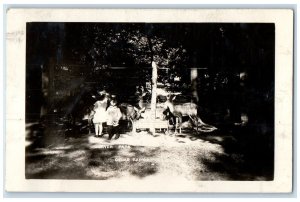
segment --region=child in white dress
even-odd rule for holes
[[[94,105],[94,114],[93,121],[95,128],[95,135],[96,137],[100,137],[104,135],[102,133],[103,129],[103,123],[107,121],[107,116],[106,111],[108,104],[108,99],[106,95],[106,92],[102,91],[100,93],[101,97]]]

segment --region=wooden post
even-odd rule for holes
[[[156,109],[157,91],[157,79],[158,75],[157,70],[157,66],[155,62],[156,61],[152,61],[152,88],[151,105],[151,119],[152,123],[150,123],[150,132],[155,133],[155,127],[156,113]]]

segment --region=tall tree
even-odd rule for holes
[[[77,58],[78,63],[89,65],[91,76],[98,75],[94,73],[98,71],[98,70],[105,69],[111,66],[118,65],[126,65],[136,69],[136,71],[146,66],[151,66],[152,70],[152,74],[149,80],[152,84],[151,109],[151,117],[154,121],[156,117],[156,105],[157,95],[156,95],[158,75],[158,70],[160,67],[169,68],[183,68],[187,60],[187,51],[179,40],[173,40],[170,27],[160,24],[150,24],[138,23],[134,24],[130,23],[111,23],[107,24],[99,23],[93,23],[91,24],[84,24],[76,25],[76,29],[79,33],[79,40],[73,39],[69,41],[72,45],[73,58]],[[72,34],[74,29],[73,28],[75,25],[71,25],[70,34]],[[154,125],[150,130],[154,132]]]

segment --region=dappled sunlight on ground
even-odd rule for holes
[[[201,150],[201,152],[222,152],[220,145],[210,143],[200,139],[192,140],[190,136],[186,134],[176,135],[167,135],[163,133],[152,135],[146,132],[130,133],[122,134],[120,138],[116,140],[107,140],[107,134],[98,139],[92,135],[86,135],[81,138],[69,138],[63,145],[59,145],[55,147],[40,149],[36,149],[34,153],[27,151],[26,164],[26,174],[27,178],[77,179],[99,179],[101,180],[110,179],[137,178],[135,179],[147,178],[151,176],[155,177],[180,178],[192,180],[196,177],[192,175],[194,167],[199,167],[196,163],[194,156]]]
[[[153,135],[147,132],[143,131],[138,133],[129,133],[121,134],[120,138],[116,140],[114,139],[108,141],[108,136],[106,133],[103,137],[99,138],[93,136],[89,136],[88,140],[91,145],[91,148],[102,148],[110,145],[125,145],[140,146],[155,147],[159,147],[163,146],[165,147],[182,146],[183,142],[191,146],[197,146],[201,147],[201,145],[207,147],[218,147],[218,146],[206,140],[199,135],[192,134],[188,133],[176,134],[172,133],[170,134],[160,133],[156,133]],[[222,137],[219,137],[219,141],[222,141]]]
[[[56,136],[61,140],[62,138],[61,134],[53,134],[51,138],[52,143],[36,144],[33,137],[30,139],[32,144],[26,147],[26,179],[81,179],[110,180],[116,179],[121,180],[138,180],[140,179],[153,181],[161,179],[170,180],[186,180],[190,181],[207,180],[270,180],[261,172],[256,172],[255,168],[246,162],[246,157],[236,149],[240,147],[239,142],[232,136],[223,132],[217,133],[198,133],[194,131],[183,130],[182,134],[174,133],[174,130],[168,133],[160,132],[153,134],[143,131],[134,133],[130,132],[122,134],[119,139],[107,140],[108,136],[106,133],[102,138],[97,138],[92,134],[89,135],[85,134],[65,137],[63,141],[57,141]],[[38,143],[45,141],[37,136]]]

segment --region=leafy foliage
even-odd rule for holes
[[[185,64],[187,60],[187,51],[182,44],[174,44],[165,32],[168,32],[167,28],[155,25],[147,26],[143,24],[85,24],[80,26],[78,25],[68,24],[70,33],[69,35],[74,34],[73,26],[77,26],[76,33],[77,37],[67,43],[71,43],[72,59],[75,59],[78,63],[91,66],[94,70],[105,69],[112,66],[150,66],[153,59],[161,66],[169,68],[179,65]]]

